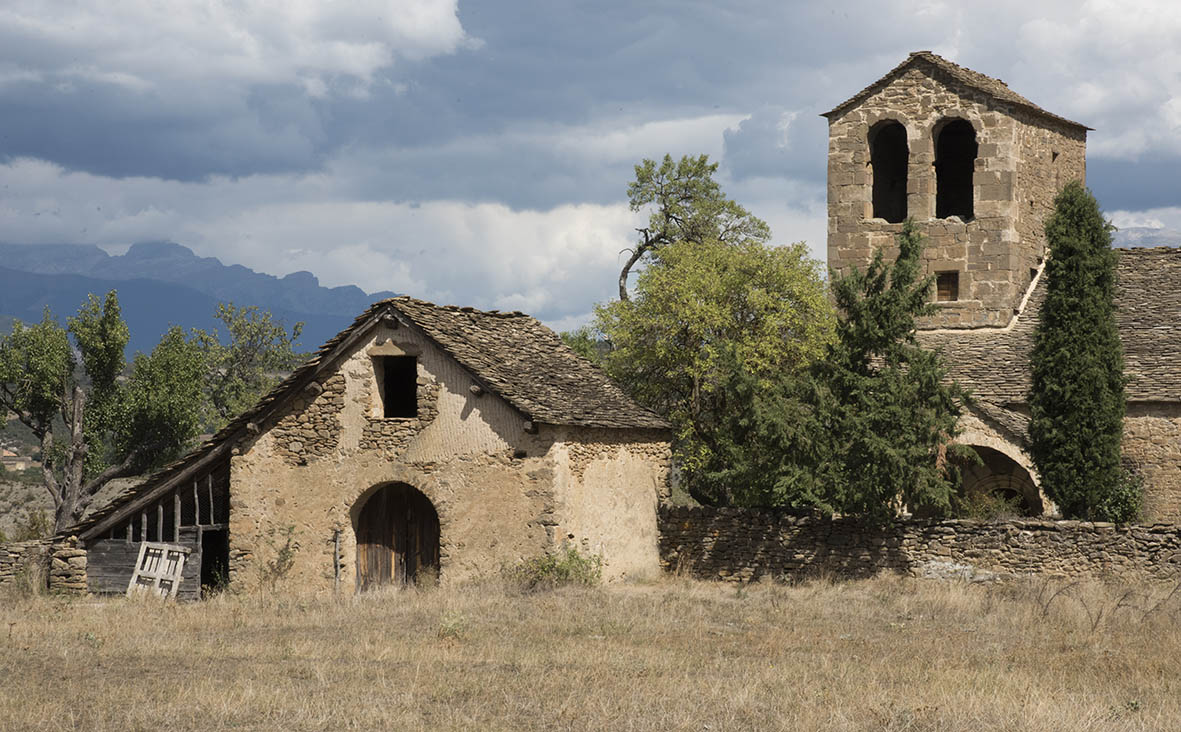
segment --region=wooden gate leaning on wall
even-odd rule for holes
[[[358,515],[356,532],[358,588],[363,591],[379,586],[392,584],[400,586],[405,584],[436,581],[439,570],[439,522],[437,513],[431,501],[418,490],[404,483],[396,483],[381,487],[369,497]]]

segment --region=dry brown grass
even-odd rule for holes
[[[653,584],[569,589],[526,596],[492,585],[375,594],[345,601],[225,597],[194,605],[36,597],[0,603],[0,729],[457,729],[746,730],[750,729],[965,730],[1169,730],[1181,728],[1181,596],[1162,586],[1071,585],[1037,580],[991,587],[884,577],[860,582],[738,587],[668,578]]]

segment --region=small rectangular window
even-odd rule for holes
[[[936,279],[937,301],[941,302],[958,301],[958,272],[953,271],[951,272],[940,272],[936,273]]]
[[[413,418],[417,416],[417,358],[413,356],[386,356],[375,358],[378,373],[384,418]]]

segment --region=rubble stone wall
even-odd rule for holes
[[[999,574],[1110,577],[1165,580],[1181,578],[1181,527],[1173,524],[1125,525],[1071,521],[1019,520],[988,522],[960,520],[931,521],[901,520],[880,527],[849,519],[827,519],[772,510],[665,506],[660,510],[660,559],[665,570],[685,572],[700,578],[745,582],[765,578],[795,580],[821,575],[858,579],[887,571],[918,575],[932,565],[960,565]]]
[[[1152,405],[1130,404],[1124,424],[1123,453],[1144,478],[1145,486],[1144,515],[1154,521],[1181,521],[1181,403],[1163,404]]]
[[[0,591],[11,588],[15,589],[24,583],[34,581],[44,584],[43,588],[56,593],[86,594],[86,551],[79,547],[76,538],[67,539],[44,539],[0,544]]]

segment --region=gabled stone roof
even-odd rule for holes
[[[613,429],[671,429],[665,419],[630,400],[601,370],[569,349],[554,332],[532,317],[519,312],[480,311],[469,307],[441,306],[406,296],[376,302],[350,325],[323,345],[313,356],[255,404],[190,453],[126,488],[65,533],[80,535],[138,497],[157,490],[194,468],[228,453],[234,444],[278,413],[289,396],[297,393],[313,380],[333,368],[339,358],[384,317],[392,315],[418,329],[450,355],[483,386],[504,399],[531,421],[553,425]]]
[[[1125,356],[1125,371],[1129,380],[1125,391],[1130,402],[1181,402],[1181,248],[1159,247],[1139,249],[1119,249],[1118,270],[1119,284],[1116,298],[1118,326]],[[1045,277],[1040,280],[1025,309],[1009,329],[982,328],[967,330],[940,330],[920,331],[918,337],[925,346],[942,348],[953,377],[972,392],[977,399],[1000,405],[1026,403],[1030,384],[1029,360],[1039,310],[1045,298]]]
[[[518,312],[504,313],[438,305],[405,296],[378,303],[375,307],[387,306],[403,315],[454,358],[477,379],[534,421],[548,424],[610,428],[642,428],[669,429],[668,423],[656,414],[636,404],[598,368],[569,349],[554,332],[532,317]]]
[[[883,88],[909,68],[916,66],[939,74],[943,74],[964,85],[982,92],[998,100],[1021,108],[1040,116],[1064,124],[1087,130],[1091,128],[1049,112],[1013,91],[1002,81],[956,64],[930,51],[917,51],[911,53],[905,60],[882,77],[831,110],[821,115],[830,118],[840,114],[872,94]]]

